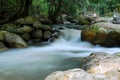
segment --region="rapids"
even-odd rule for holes
[[[48,44],[44,46],[29,46],[28,48],[20,49],[12,49],[7,51],[1,52],[0,53],[0,80],[44,80],[45,77],[54,71],[71,69],[74,68],[78,68],[79,66],[79,61],[75,59],[77,58],[87,56],[91,53],[94,52],[106,52],[112,54],[118,52],[120,52],[120,48],[118,47],[108,48],[102,47],[98,45],[93,45],[87,42],[82,42],[80,39],[80,30],[68,29],[63,29],[65,30],[61,30],[61,35],[59,39],[58,39],[54,42],[50,44]]]

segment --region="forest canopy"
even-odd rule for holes
[[[23,17],[30,15],[35,16],[43,16],[47,18],[48,18],[54,22],[52,23],[56,23],[58,19],[60,19],[63,14],[66,14],[72,16],[79,16],[81,14],[89,12],[94,12],[102,16],[112,16],[115,12],[120,13],[120,0],[0,0],[0,23],[2,23],[10,21]]]

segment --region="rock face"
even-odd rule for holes
[[[77,68],[78,69],[73,69],[66,71],[60,71],[54,72],[48,76],[45,80],[112,80],[107,78],[103,75],[99,75],[101,74],[97,75],[93,75],[88,73],[81,69]]]
[[[102,23],[98,23],[91,25],[92,26],[85,28],[86,29],[82,30],[81,35],[81,39],[84,41],[88,41],[94,44],[100,44],[100,45],[109,47],[114,46],[120,46],[120,25],[116,24],[108,23],[100,22]]]
[[[5,40],[8,44],[10,47],[17,48],[22,48],[27,47],[27,44],[26,43],[20,36],[13,33],[11,33],[7,32],[6,34],[5,32]]]
[[[86,57],[86,64],[83,66],[86,71],[92,74],[96,74],[100,73],[103,74],[111,80],[120,80],[120,56],[117,55],[119,54],[113,54],[113,55],[105,53],[98,52],[96,53],[92,53],[90,56]]]

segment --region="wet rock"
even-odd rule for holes
[[[120,39],[120,25],[110,23],[106,23],[102,22],[101,23],[97,23],[92,25],[91,26],[86,28],[83,30],[82,29],[81,35],[81,39],[84,41],[88,41],[94,44],[100,44],[100,45],[109,47],[114,46],[120,46],[120,41],[119,43]]]
[[[24,26],[16,29],[15,32],[15,33],[20,34],[30,33],[33,29],[29,26],[25,25]]]
[[[26,41],[27,42],[29,42],[30,38],[30,34],[29,33],[25,33],[25,34],[20,35],[22,39]]]
[[[73,69],[65,71],[58,71],[54,72],[48,76],[47,76],[45,80],[112,80],[108,78],[101,74],[95,74],[95,75],[87,73],[87,72],[81,69],[77,68],[78,69]]]
[[[120,67],[120,57],[118,55],[114,54],[113,55],[101,52],[95,52],[97,53],[92,53],[90,56],[86,57],[86,62],[83,67],[84,67],[84,69],[88,72],[92,74],[99,74],[97,73],[103,74],[111,80],[120,80],[120,71],[119,73]]]
[[[7,44],[11,47],[16,48],[22,48],[27,47],[27,44],[26,43],[20,36],[13,33],[6,32],[5,35],[5,40]]]
[[[42,38],[43,34],[41,30],[35,30],[32,35],[34,38]]]
[[[39,44],[41,44],[39,43],[43,41],[42,40],[37,38],[33,38],[35,39],[32,39],[32,43],[34,43],[37,44],[35,43]]]
[[[0,51],[4,51],[4,50],[8,49],[4,44],[4,43],[0,41]]]
[[[46,40],[50,39],[52,35],[53,34],[49,31],[45,31],[43,34],[43,38]]]

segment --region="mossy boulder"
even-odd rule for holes
[[[17,24],[33,24],[36,20],[37,19],[31,16],[28,16],[24,18],[21,18],[15,21],[14,23]]]
[[[42,28],[40,29],[45,30],[50,30],[51,32],[52,28],[48,25],[42,25]]]
[[[43,38],[46,40],[50,39],[52,37],[52,33],[49,31],[45,31],[43,34]]]
[[[33,24],[33,28],[37,29],[41,29],[43,24],[38,21],[35,21]]]
[[[19,27],[12,23],[8,23],[3,25],[2,24],[1,30],[6,31],[13,33],[14,33],[16,28],[17,28]]]
[[[29,42],[31,35],[29,33],[25,33],[25,34],[20,35],[22,39],[26,41],[27,42]]]
[[[38,21],[36,21],[35,23],[34,21],[33,28],[37,29],[48,30],[52,30],[52,28],[48,25],[44,25]]]
[[[77,18],[78,22],[78,24],[83,25],[90,25],[92,23],[84,16],[82,15]]]
[[[42,38],[43,34],[41,30],[35,30],[33,33],[32,31],[33,35],[32,33],[33,38]]]
[[[101,23],[97,23],[92,25],[91,26],[86,28],[83,30],[82,29],[81,35],[81,39],[84,41],[88,41],[94,44],[100,44],[100,45],[109,47],[114,46],[120,46],[120,41],[119,43],[120,39],[120,25],[110,23],[106,23],[102,22]]]
[[[26,43],[20,36],[13,33],[6,32],[4,35],[5,35],[5,41],[10,47],[15,48],[22,48],[27,47],[27,44]]]
[[[33,29],[29,26],[25,25],[24,26],[16,29],[15,32],[15,33],[20,34],[30,33]]]

